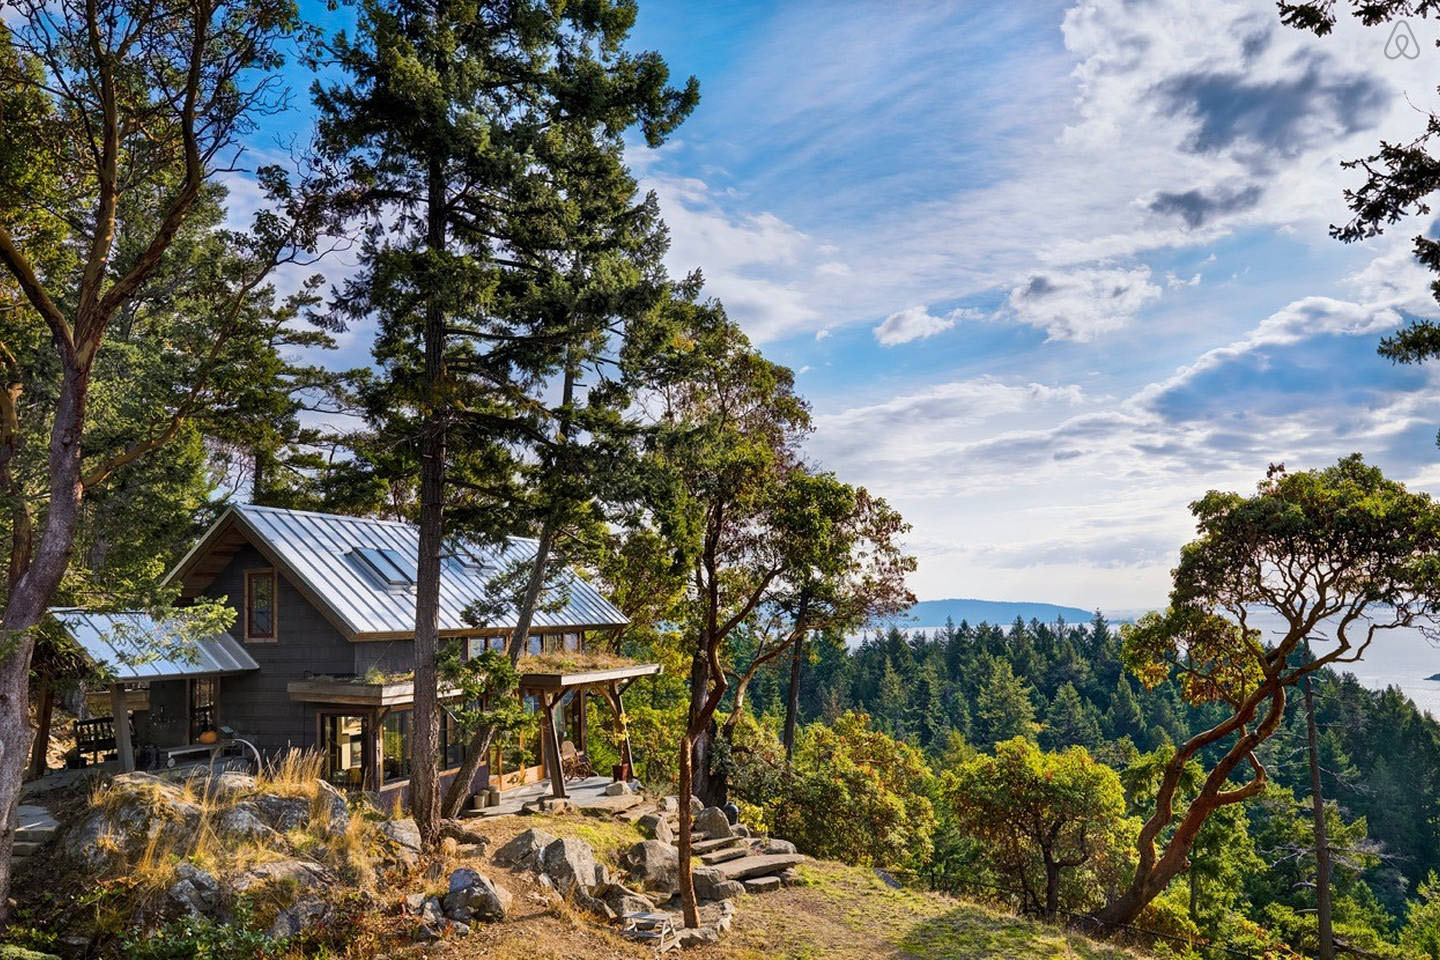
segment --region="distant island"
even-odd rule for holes
[[[1435,673],[1425,679],[1431,681],[1435,681],[1440,682],[1440,673]]]
[[[1061,618],[1069,623],[1087,623],[1094,617],[1094,612],[1075,607],[1039,602],[1016,602],[985,600],[965,598],[922,601],[917,603],[906,613],[897,618],[897,624],[921,627],[942,627],[948,618],[957,624],[964,620],[973,625],[982,622],[994,624],[1009,624],[1018,616],[1026,622],[1035,619],[1049,623]]]

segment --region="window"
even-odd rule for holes
[[[189,738],[192,743],[198,742],[201,734],[210,731],[216,730],[216,706],[219,681],[216,677],[195,678],[190,681]]]
[[[331,784],[341,788],[355,790],[362,789],[365,785],[368,762],[365,755],[365,742],[369,731],[367,717],[354,715],[321,714],[322,748],[326,757],[326,778]]]
[[[413,744],[413,710],[390,710],[382,722],[384,783],[408,779],[412,772]],[[445,770],[460,767],[465,751],[465,746],[458,724],[443,704],[440,710],[440,724],[438,748],[440,770]]]
[[[250,570],[245,573],[245,640],[274,640],[276,636],[276,576],[274,570]]]

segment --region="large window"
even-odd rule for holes
[[[366,767],[365,748],[367,720],[364,716],[329,714],[321,716],[322,747],[325,752],[327,761],[326,776],[333,785],[347,789],[357,790],[364,788]]]
[[[413,745],[413,710],[390,710],[382,722],[384,782],[408,779],[412,771]],[[458,767],[463,759],[465,746],[461,732],[453,717],[442,705],[440,711],[439,759],[442,770]]]
[[[274,570],[250,570],[245,573],[245,639],[251,641],[273,641],[276,637],[276,576]]]

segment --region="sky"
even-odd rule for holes
[[[1427,274],[1410,259],[1411,237],[1432,228],[1428,217],[1351,246],[1331,239],[1328,226],[1348,219],[1342,191],[1360,180],[1340,163],[1423,132],[1426,111],[1440,106],[1440,23],[1411,20],[1418,57],[1387,57],[1390,30],[1344,22],[1326,39],[1281,26],[1272,0],[1086,0],[1080,3],[643,1],[632,46],[662,52],[676,75],[699,77],[700,106],[664,147],[630,149],[631,168],[657,196],[674,241],[667,262],[677,275],[701,268],[708,287],[770,358],[791,366],[816,418],[806,455],[816,464],[889,499],[914,527],[906,542],[920,562],[911,587],[920,596],[1046,601],[1122,613],[1163,603],[1178,548],[1194,531],[1186,505],[1211,488],[1250,490],[1273,461],[1294,469],[1322,466],[1356,450],[1411,486],[1440,493],[1440,369],[1394,365],[1375,354],[1378,338],[1412,317],[1437,315]],[[310,119],[303,99],[262,136],[303,136]],[[348,332],[343,352],[363,358],[368,330]]]

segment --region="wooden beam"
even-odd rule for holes
[[[131,739],[128,707],[123,684],[117,683],[111,685],[112,723],[122,772],[133,772],[135,768],[133,745]]]
[[[550,779],[552,796],[556,798],[564,798],[568,797],[554,713],[556,701],[542,691],[540,695],[542,749],[546,770]]]
[[[628,730],[628,725],[625,715],[622,695],[624,691],[635,678],[631,678],[622,684],[614,682],[611,686],[610,695],[614,711],[616,735],[619,743],[622,762],[630,772],[630,776],[634,778],[634,769],[633,756]]]
[[[48,751],[51,731],[54,697],[54,693],[50,678],[42,676],[37,729],[32,748],[32,757],[30,774],[33,779],[44,775],[48,767]]]

